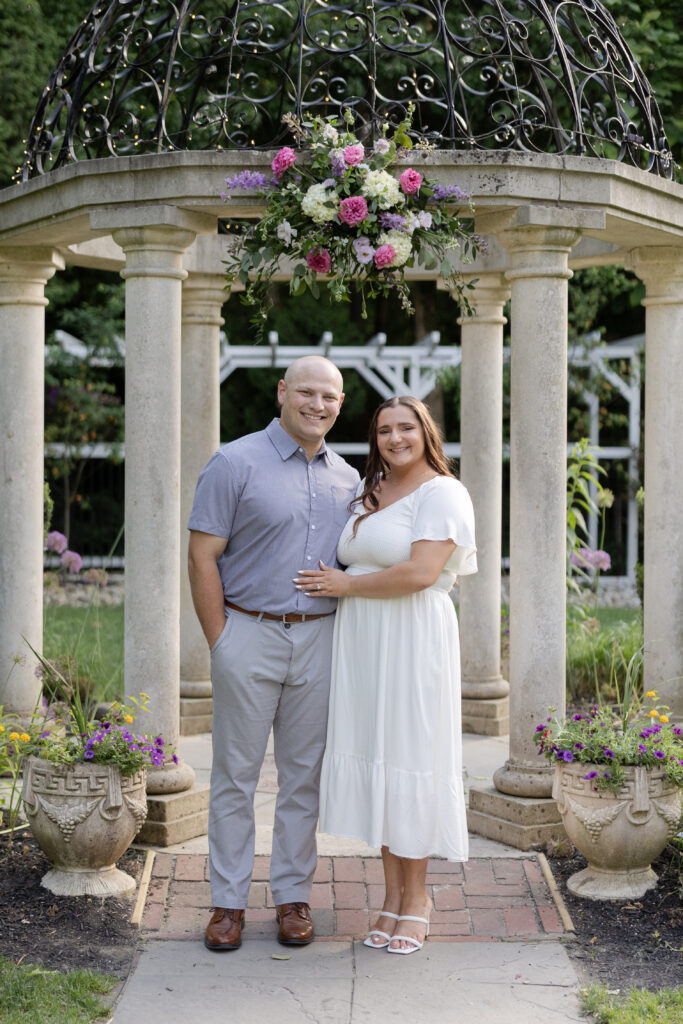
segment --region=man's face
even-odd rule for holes
[[[337,419],[344,397],[338,372],[332,364],[321,359],[308,361],[298,366],[290,381],[281,380],[278,385],[278,401],[281,407],[280,426],[311,455],[318,450],[325,436]]]

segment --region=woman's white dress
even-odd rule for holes
[[[464,486],[454,478],[440,476],[424,484],[414,492],[363,520],[353,538],[354,513],[344,529],[338,545],[338,558],[351,574],[373,573],[409,559],[413,541],[452,539],[457,546],[437,582],[426,590],[407,596],[385,599],[351,597],[342,599],[336,616],[333,651],[330,713],[326,751],[322,768],[320,831],[360,839],[375,847],[386,845],[395,855],[419,859],[433,854],[461,862],[468,858],[468,842],[462,772],[460,695],[460,662],[457,618],[449,593],[457,576],[477,572],[472,503]]]

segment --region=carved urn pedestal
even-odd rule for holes
[[[57,895],[121,895],[135,891],[135,881],[131,876],[115,867],[115,862],[120,858],[144,823],[147,814],[146,791],[146,772],[142,770],[129,777],[123,777],[115,765],[88,764],[60,765],[30,756],[25,763],[22,796],[27,816],[36,842],[53,864],[40,883]]]
[[[657,876],[650,866],[677,829],[681,812],[681,792],[659,768],[627,767],[625,783],[618,792],[596,791],[594,780],[584,778],[593,771],[600,773],[606,770],[604,765],[569,763],[556,766],[552,795],[556,802],[569,838],[588,861],[587,867],[569,878],[566,885],[574,894],[595,899],[637,899],[657,884]]]

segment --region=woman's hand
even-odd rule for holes
[[[320,560],[320,570],[301,570],[298,577],[293,580],[297,589],[304,592],[308,597],[339,597],[348,596],[351,592],[352,578],[342,571],[327,566]]]

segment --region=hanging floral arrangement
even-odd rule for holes
[[[272,278],[285,260],[291,261],[290,293],[300,296],[306,288],[318,299],[322,278],[335,301],[349,301],[352,283],[358,287],[362,298],[362,316],[367,317],[366,297],[396,295],[407,315],[414,313],[404,270],[417,265],[437,272],[457,294],[464,312],[471,312],[465,291],[469,286],[454,265],[456,257],[469,261],[486,245],[471,229],[473,209],[469,195],[456,186],[439,183],[409,166],[396,176],[390,170],[398,157],[405,157],[413,146],[408,134],[413,114],[412,107],[391,136],[388,123],[371,149],[365,147],[353,133],[353,113],[344,110],[343,124],[335,117],[300,121],[290,114],[283,119],[294,135],[299,152],[284,146],[271,162],[272,176],[247,170],[226,181],[227,193],[252,189],[265,198],[265,212],[259,221],[240,228],[230,244],[225,262],[228,282],[239,280],[245,288],[243,301],[256,308],[253,321],[262,335],[270,302],[269,293]],[[430,149],[426,143],[417,143],[420,149]],[[461,219],[465,207],[469,220]]]

